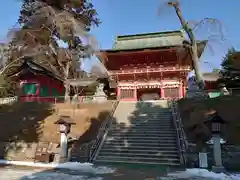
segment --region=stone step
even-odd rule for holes
[[[168,136],[161,139],[161,138],[153,136],[153,137],[146,136],[142,137],[138,137],[134,136],[131,137],[127,136],[123,136],[119,137],[115,136],[107,136],[106,141],[111,140],[118,140],[125,141],[123,140],[129,141],[127,140],[131,141],[136,140],[145,141],[149,140],[147,141],[158,141],[163,139],[170,140],[176,140],[176,137],[174,136]]]
[[[143,121],[145,120],[152,121],[150,120],[154,121],[163,120],[161,121],[169,120],[173,118],[172,115],[165,116],[157,115],[149,115],[145,117],[132,117],[131,115],[127,115],[127,118],[125,115],[123,116],[120,115],[117,117],[114,118],[119,118],[121,117],[123,121],[126,117],[126,120],[133,121]]]
[[[156,158],[140,157],[127,157],[111,156],[100,156],[97,158],[97,162],[105,161],[110,162],[120,162],[137,163],[144,163],[144,165],[147,161],[150,164],[154,163],[158,164],[173,165],[180,165],[179,159],[172,159],[166,158],[164,159],[160,158]]]
[[[117,150],[112,148],[110,149],[106,149],[102,148],[100,153],[102,152],[109,153],[107,152],[115,153],[119,152],[124,153],[146,153],[150,154],[153,153],[157,154],[155,153],[166,154],[177,154],[178,152],[177,147],[175,150],[171,150],[163,149],[165,150],[160,149],[162,150],[156,149],[158,150],[154,149],[150,150],[142,149],[122,149],[118,150],[120,149]]]
[[[173,133],[166,134],[164,133],[160,134],[160,133],[153,136],[154,135],[146,137],[148,135],[141,133],[143,134],[138,133],[126,134],[118,133],[114,133],[116,134],[109,134],[109,137],[113,137],[117,138],[115,137],[131,138],[146,139],[146,138],[149,139],[154,139],[158,138],[159,139],[169,137],[174,137],[175,139],[176,135],[177,134]]]
[[[176,136],[176,133],[173,131],[167,131],[169,132],[163,131],[165,132],[161,131],[151,131],[153,132],[149,131],[130,131],[126,132],[116,131],[112,131],[107,135],[112,136],[132,136],[130,137],[135,136],[142,136],[144,139],[144,136],[156,136],[160,137],[171,136]]]
[[[130,122],[125,124],[120,123],[122,124],[113,124],[112,123],[111,128],[123,128],[138,127],[157,127],[155,126],[160,127],[172,127],[174,126],[172,122],[167,122],[161,123],[163,122],[159,123],[160,122],[154,123],[133,123]]]
[[[131,143],[142,144],[146,145],[155,144],[168,144],[175,143],[176,145],[176,138],[170,138],[172,139],[167,138],[161,139],[125,139],[119,138],[121,139],[117,138],[109,138],[105,140],[105,143],[119,143],[126,142]]]
[[[147,120],[145,119],[141,120],[137,119],[139,120],[132,120],[126,121],[132,124],[166,124],[173,123],[172,119],[168,119],[164,120],[160,119],[152,120]]]
[[[157,165],[168,166],[179,167],[180,165],[180,163],[171,163],[171,164],[163,162],[152,162],[144,161],[146,162],[138,161],[130,161],[118,160],[100,159],[96,159],[95,162],[104,163],[117,163],[132,164],[142,164]]]
[[[170,158],[179,159],[179,154],[177,153],[173,154],[169,154],[155,153],[132,153],[126,152],[128,153],[120,152],[100,152],[99,156],[112,156],[127,157],[147,157],[162,158]]]
[[[134,119],[143,118],[148,118],[150,117],[155,118],[160,117],[164,118],[165,117],[167,118],[172,117],[172,113],[166,112],[168,113],[162,112],[146,112],[143,114],[139,114],[135,115],[129,114],[129,117]]]
[[[156,122],[158,123],[139,123],[133,124],[135,123],[129,123],[129,125],[124,124],[122,123],[116,124],[112,124],[110,128],[122,128],[137,127],[147,127],[145,128],[150,127],[156,127],[154,126],[161,127],[172,127],[174,126],[172,122],[168,122],[162,123]]]
[[[146,118],[150,117],[154,118],[159,117],[172,117],[172,113],[168,112],[167,113],[163,112],[144,112],[146,113],[135,115],[137,116],[134,116],[130,114],[130,117],[138,119],[139,118]]]
[[[177,149],[176,145],[171,146],[167,147],[163,146],[159,147],[145,146],[130,146],[126,147],[122,146],[113,146],[104,144],[102,148],[102,151],[109,151],[111,148],[111,150],[115,150],[115,152],[120,151],[131,150],[136,151],[141,150],[146,152],[150,151],[154,151],[158,152],[160,150],[158,149],[164,150],[168,150],[177,151]]]
[[[155,134],[162,133],[160,134],[164,133],[168,134],[170,133],[174,133],[175,135],[175,130],[173,129],[164,129],[160,130],[154,129],[150,129],[146,131],[145,129],[140,129],[134,128],[136,129],[129,128],[131,129],[112,129],[110,132],[109,130],[109,134],[116,133],[136,133],[149,134],[153,134],[157,133]]]
[[[173,123],[171,122],[168,122],[164,123],[140,123],[136,124],[132,123],[128,123],[131,125],[121,124],[123,123],[119,124],[112,124],[110,128],[132,128],[137,127],[141,128],[144,127],[148,128],[153,127],[160,127],[164,128],[167,127],[169,128],[174,127]]]
[[[168,147],[173,148],[171,147],[176,147],[176,142],[168,143],[139,143],[124,141],[120,142],[121,141],[117,142],[113,142],[109,143],[109,142],[104,143],[104,147],[106,148],[107,147],[133,147],[133,148],[138,147],[151,147],[155,149],[156,148],[161,149],[161,147],[167,148]]]

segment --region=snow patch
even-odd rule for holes
[[[158,179],[164,180],[162,179],[169,180],[186,179],[191,179],[193,178],[197,180],[197,179],[201,179],[218,180],[240,180],[240,175],[237,174],[233,175],[229,175],[222,173],[216,173],[209,171],[205,169],[200,169],[194,168],[196,169],[187,169],[186,171],[173,173],[169,173],[167,177],[163,178],[158,177],[160,178]]]
[[[93,164],[89,163],[70,162],[62,163],[59,164],[55,163],[48,163],[50,164],[42,163],[27,162],[21,161],[16,161],[0,160],[0,164],[9,165],[27,166],[31,167],[44,168],[54,168],[61,169],[78,170],[84,172],[96,174],[105,174],[114,173],[115,171],[115,169],[103,166],[94,167]]]
[[[25,170],[21,170],[3,169],[5,170],[0,170],[0,179],[3,180],[20,180],[18,179],[25,180],[51,180],[55,179],[60,180],[67,180],[65,179],[72,180],[103,180],[103,178],[101,177],[90,177],[79,175],[71,175],[63,173],[49,172],[41,172],[38,170],[31,171]]]

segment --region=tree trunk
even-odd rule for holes
[[[65,93],[64,100],[66,102],[70,102],[70,85],[65,83],[64,85],[65,89]],[[69,61],[66,65],[65,73],[64,71],[65,76],[64,79],[66,83],[69,75],[70,63]]]
[[[66,84],[64,84],[65,90],[64,101],[66,102],[70,102],[70,94],[69,96],[70,92],[70,85]]]
[[[185,20],[179,7],[179,4],[177,3],[171,5],[175,8],[175,10],[177,15],[179,19],[182,26],[182,27],[187,34],[190,40],[190,44],[191,43],[189,48],[191,56],[193,67],[193,68],[195,72],[197,82],[200,90],[205,90],[205,84],[200,70],[199,63],[198,53],[197,44],[195,37],[192,31],[193,31],[189,26],[187,22]]]
[[[199,89],[201,90],[205,90],[205,84],[203,79],[202,74],[200,70],[199,64],[199,60],[197,50],[197,46],[196,41],[193,45],[192,43],[191,52],[191,56],[193,64],[193,67],[195,72],[196,78],[198,85]]]

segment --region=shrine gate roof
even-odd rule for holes
[[[117,37],[113,46],[112,50],[116,50],[143,49],[148,48],[167,47],[178,46],[182,45],[183,41],[186,40],[182,31],[170,31],[166,32],[159,32],[142,34],[128,35],[121,36],[117,36]]]

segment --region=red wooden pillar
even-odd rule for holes
[[[182,83],[179,87],[179,98],[183,98],[183,89],[182,88],[183,86]]]
[[[161,86],[160,91],[161,99],[165,99],[164,90],[163,86],[162,88]]]
[[[134,98],[133,96],[135,102],[136,100],[137,102],[137,88],[135,88],[134,91]]]
[[[120,99],[121,93],[121,88],[119,87],[117,87],[117,99]]]
[[[182,89],[183,97],[185,97],[186,93],[186,86],[184,85],[183,84]]]

